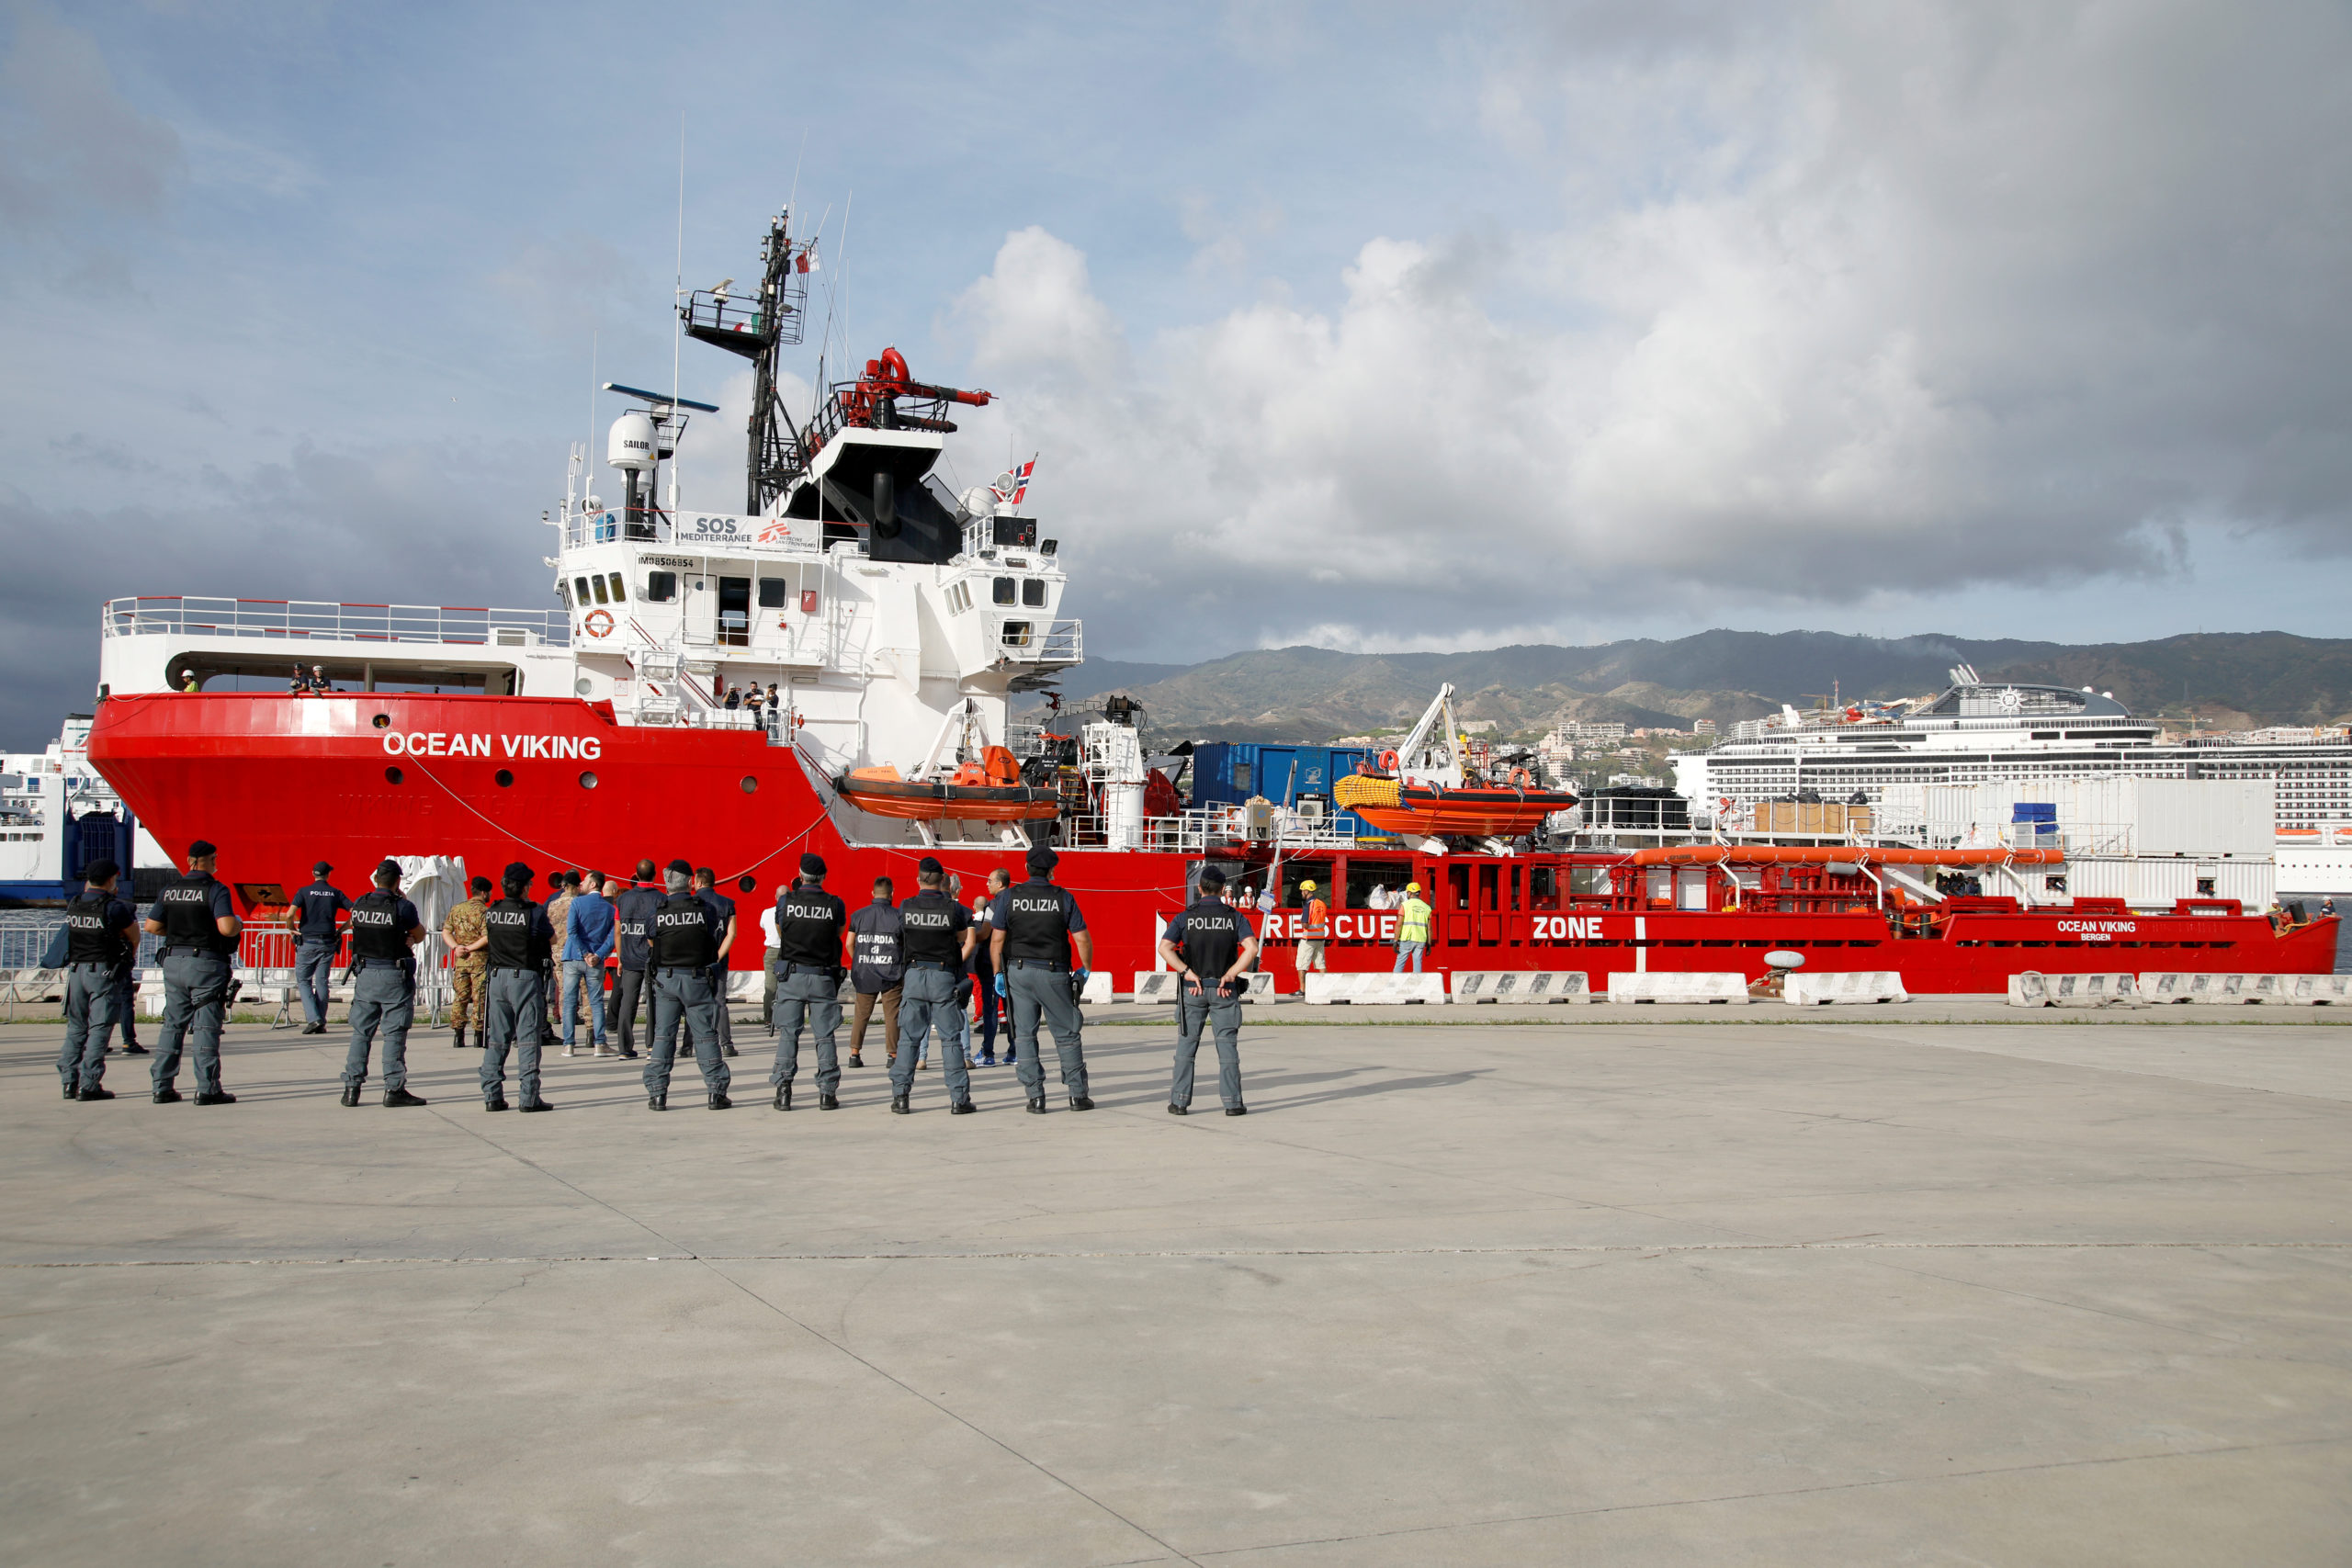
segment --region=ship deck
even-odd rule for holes
[[[1401,1029],[1295,1006],[1250,1012],[1242,1035],[1250,1117],[1216,1116],[1213,1066],[1191,1119],[1167,1117],[1165,1024],[1090,1028],[1097,1112],[1023,1116],[1008,1071],[978,1069],[981,1116],[947,1118],[935,1072],[920,1075],[914,1118],[888,1115],[883,1074],[850,1073],[840,1114],[766,1110],[760,1030],[738,1025],[740,1109],[712,1115],[683,1075],[666,1117],[645,1112],[631,1063],[548,1057],[548,1117],[484,1116],[446,1032],[418,1031],[410,1054],[424,1111],[336,1105],[340,1040],[232,1026],[227,1109],[146,1103],[143,1058],[112,1058],[113,1103],[59,1103],[55,1022],[0,1026],[0,1290],[6,1292],[5,1557],[47,1564],[583,1562],[1402,1564],[1553,1562],[2341,1563],[2352,1537],[2352,1062],[2331,1010],[2020,1015],[1976,1001],[1872,1010],[1624,1010],[1450,1009]]]

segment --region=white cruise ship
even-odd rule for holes
[[[2154,722],[2135,717],[2109,694],[2040,684],[1985,682],[1965,664],[1951,671],[1952,685],[1931,702],[1908,711],[1870,705],[1808,716],[1790,708],[1760,728],[1674,761],[1678,790],[1720,827],[1745,827],[1761,802],[1802,797],[1871,805],[1883,826],[1933,813],[1930,793],[1969,789],[1977,798],[2004,797],[2019,801],[2098,798],[2085,787],[2132,779],[2268,783],[2280,895],[2352,890],[2352,743],[2343,739],[2166,741]]]

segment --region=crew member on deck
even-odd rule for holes
[[[341,937],[337,919],[353,908],[352,901],[326,880],[334,868],[323,860],[314,863],[314,882],[295,895],[285,921],[296,932],[295,983],[305,1014],[304,1034],[324,1034],[334,963]]]
[[[1212,865],[1200,874],[1198,900],[1170,919],[1158,951],[1180,974],[1179,1030],[1169,1107],[1170,1114],[1188,1115],[1193,1089],[1194,1064],[1204,1021],[1211,1026],[1218,1059],[1220,1095],[1227,1116],[1246,1115],[1239,1074],[1238,1041],[1242,989],[1260,944],[1247,915],[1222,899],[1223,873]]]
[[[654,1021],[643,1077],[650,1110],[664,1111],[682,1019],[707,1091],[709,1110],[724,1110],[732,1106],[727,1091],[732,1077],[719,1048],[713,973],[719,957],[720,918],[708,901],[695,892],[690,863],[679,858],[670,863],[664,877],[666,895],[654,912],[650,974],[654,981]]]
[[[961,1035],[962,1010],[957,992],[977,941],[969,912],[944,891],[945,871],[936,857],[926,856],[918,863],[919,894],[899,908],[903,973],[899,1014],[900,1025],[890,1066],[894,1113],[910,1112],[911,1082],[934,1025],[940,1032],[944,1073],[953,1114],[968,1114],[974,1110]]]
[[[243,927],[234,913],[229,888],[214,877],[216,846],[200,839],[189,845],[187,874],[164,886],[147,913],[143,929],[164,938],[162,953],[166,991],[165,1012],[151,1073],[153,1101],[166,1104],[182,1099],[174,1085],[188,1032],[195,1033],[196,1104],[233,1104],[236,1098],[223,1089],[220,1068],[220,1037],[230,988],[232,960]]]
[[[837,1110],[841,1070],[835,1040],[841,1019],[839,998],[847,910],[843,901],[822,888],[826,863],[811,852],[800,856],[798,882],[778,895],[776,905],[779,980],[775,1010],[776,1052],[771,1076],[776,1111],[789,1111],[804,1020],[815,1035],[820,1110]]]
[[[117,976],[127,952],[136,952],[136,912],[117,895],[119,869],[113,860],[98,859],[85,868],[85,891],[66,906],[66,1030],[58,1065],[64,1100],[100,1100],[115,1098],[102,1087],[107,1042],[117,1019],[119,997]]]
[[[400,863],[386,858],[373,873],[374,888],[351,905],[350,932],[353,998],[350,1012],[351,1037],[342,1077],[344,1107],[357,1107],[366,1080],[370,1052],[379,1030],[382,1037],[383,1106],[390,1108],[420,1107],[428,1102],[406,1091],[405,1046],[413,1018],[416,967],[413,951],[426,936],[415,904],[401,895]]]
[[[532,883],[532,868],[520,862],[509,863],[502,878],[503,897],[487,909],[488,1015],[480,1079],[485,1111],[499,1111],[509,1108],[503,1093],[505,1063],[510,1047],[516,1047],[520,1111],[530,1112],[553,1109],[541,1096],[541,1053],[546,1036],[546,976],[552,931],[541,906],[526,897]]]
[[[991,953],[998,991],[1011,1002],[1016,1069],[1031,1113],[1046,1113],[1046,1105],[1036,1037],[1041,1014],[1054,1034],[1070,1110],[1092,1110],[1082,1043],[1082,1021],[1073,992],[1083,985],[1091,963],[1092,941],[1075,897],[1049,881],[1058,856],[1042,844],[1026,852],[1027,882],[1012,886],[997,904],[992,917]],[[1075,944],[1078,966],[1073,974],[1070,953]]]

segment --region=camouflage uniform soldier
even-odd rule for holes
[[[471,878],[469,898],[454,907],[446,918],[441,932],[451,947],[450,978],[452,988],[451,1019],[456,1048],[465,1049],[467,1026],[470,1020],[478,1029],[486,1022],[487,943],[486,905],[492,887],[488,877]]]

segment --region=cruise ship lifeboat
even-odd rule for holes
[[[873,815],[901,819],[1012,821],[1050,818],[1059,810],[1056,791],[1022,784],[1017,760],[1002,746],[986,748],[981,761],[960,764],[953,773],[933,780],[907,780],[891,765],[854,769],[833,781],[838,792],[860,809]]]
[[[1355,812],[1373,827],[1386,832],[1428,836],[1469,837],[1505,837],[1535,832],[1548,816],[1575,807],[1577,798],[1572,793],[1539,788],[1522,775],[1505,784],[1438,785],[1419,784],[1379,773],[1360,773],[1339,780],[1333,790],[1334,805]]]

